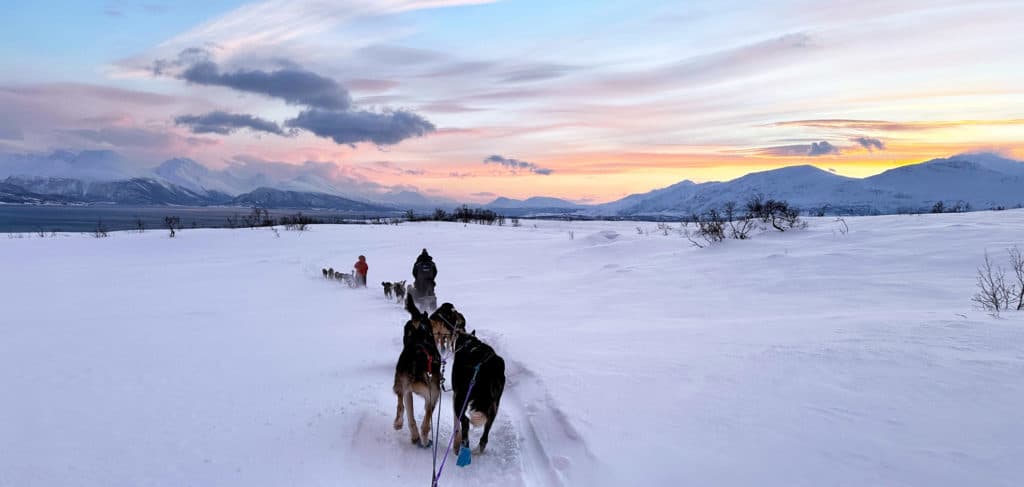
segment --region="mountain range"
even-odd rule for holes
[[[974,209],[986,209],[1000,207],[1016,207],[1024,204],[1024,163],[989,153],[975,153],[954,156],[896,168],[865,178],[853,178],[842,176],[807,165],[787,167],[749,174],[731,181],[699,183],[685,181],[647,193],[631,195],[616,201],[583,209],[581,213],[596,216],[645,217],[682,216],[722,207],[729,200],[741,204],[753,195],[760,194],[768,198],[783,199],[807,212],[831,214],[876,214],[929,211],[938,200],[949,206],[960,203]]]
[[[561,216],[643,218],[674,218],[721,207],[730,200],[741,204],[755,194],[786,201],[807,212],[829,214],[873,214],[928,211],[938,200],[949,206],[959,203],[977,209],[1024,205],[1024,163],[990,153],[971,153],[899,167],[865,178],[844,177],[806,164],[753,173],[729,181],[697,183],[685,180],[667,187],[597,205],[583,205],[562,199],[538,196],[522,200],[500,197],[483,206],[507,216]],[[372,191],[355,188],[340,188],[337,183],[313,171],[300,171],[274,176],[272,171],[226,169],[214,170],[187,158],[171,159],[152,169],[136,168],[111,151],[55,152],[44,156],[0,155],[0,195],[0,204],[75,204],[106,203],[130,205],[237,206],[261,206],[275,208],[324,209],[388,215],[408,209],[423,211],[457,206],[453,200],[428,197],[410,190]]]

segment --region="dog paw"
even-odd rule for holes
[[[421,448],[430,448],[433,444],[432,440],[429,439],[425,442],[421,442],[420,444]]]
[[[411,443],[415,445],[421,444],[420,443],[420,439],[417,435],[417,437],[412,437],[411,439]]]
[[[403,427],[404,426],[403,421],[399,420],[395,420],[397,421],[394,421],[393,426],[395,430],[401,430]]]

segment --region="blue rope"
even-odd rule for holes
[[[469,398],[476,381],[477,375],[483,362],[480,362],[475,366],[473,375],[470,382],[467,390],[467,394],[459,414],[455,419],[455,428],[461,428],[461,419],[465,413],[465,411],[468,406]],[[437,470],[432,483],[432,487],[436,487],[444,467],[450,451],[452,447],[455,435],[455,431],[453,428],[453,432],[450,438],[449,442],[439,468]]]

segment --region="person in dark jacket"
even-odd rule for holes
[[[414,278],[413,286],[418,308],[431,312],[436,309],[436,297],[435,292],[437,269],[432,258],[424,248],[422,252],[418,257],[413,267],[412,273]]]

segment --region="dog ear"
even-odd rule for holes
[[[476,337],[476,331],[474,328],[470,334],[475,337]]]

